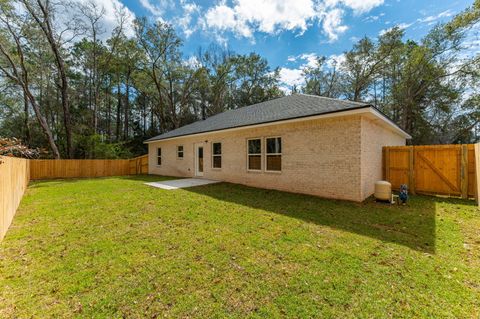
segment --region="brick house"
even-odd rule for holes
[[[149,149],[149,173],[168,176],[205,178],[258,187],[353,201],[362,201],[374,193],[374,182],[382,178],[382,146],[404,146],[407,138],[412,138],[372,105],[368,104],[301,94],[295,94],[234,110],[230,110],[157,136],[146,141]]]

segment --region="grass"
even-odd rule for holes
[[[151,318],[160,317],[243,318],[247,317],[434,318],[478,318],[480,311],[480,214],[473,202],[422,196],[413,197],[408,206],[390,206],[369,201],[359,204],[258,189],[224,183],[174,191],[167,191],[145,186],[144,181],[159,181],[159,177],[134,177],[35,182],[30,186],[11,227],[0,247],[0,317],[42,317]]]

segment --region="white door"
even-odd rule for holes
[[[200,144],[195,144],[195,176],[203,176],[204,168],[204,150],[203,143],[198,143]]]

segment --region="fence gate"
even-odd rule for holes
[[[385,179],[391,182],[394,189],[398,189],[401,184],[408,184],[411,193],[438,194],[453,196],[460,196],[464,198],[470,198],[475,197],[476,185],[476,177],[475,173],[476,169],[474,144],[465,144],[461,145],[438,145],[418,146],[384,147],[384,175]]]

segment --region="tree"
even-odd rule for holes
[[[58,85],[60,89],[62,103],[64,124],[66,135],[66,140],[67,156],[73,158],[72,129],[72,125],[70,109],[69,90],[68,84],[67,69],[61,47],[62,36],[54,29],[52,21],[52,16],[54,13],[54,9],[51,3],[47,0],[44,2],[41,0],[21,0],[21,1],[33,20],[42,31],[51,48],[56,64],[59,77]],[[71,30],[75,37],[75,30],[71,28]]]
[[[199,64],[199,68],[196,79],[196,86],[197,98],[200,103],[200,118],[204,119],[212,115],[225,111],[228,102],[233,98],[230,89],[235,81],[234,70],[235,70],[231,52],[224,50],[216,45],[211,45],[208,49],[204,51],[200,48],[196,59]]]
[[[173,104],[171,99],[173,96],[167,96],[166,92],[168,88],[166,85],[167,77],[173,75],[169,64],[177,63],[180,55],[179,50],[181,43],[173,28],[169,25],[159,21],[150,24],[145,17],[135,21],[136,38],[146,57],[141,66],[143,71],[148,77],[151,83],[146,83],[154,86],[155,90],[153,97],[156,104],[155,111],[160,119],[160,129],[162,133],[170,128],[167,119],[167,104],[170,104],[170,110]]]
[[[339,97],[341,93],[339,78],[337,71],[337,61],[333,61],[331,67],[326,66],[326,57],[317,57],[315,62],[315,66],[307,66],[303,71],[305,79],[305,85],[302,91],[307,94],[330,97],[335,98]]]
[[[380,36],[379,43],[374,43],[367,37],[363,38],[354,45],[353,49],[345,53],[345,61],[342,65],[344,81],[345,81],[345,92],[348,98],[354,101],[359,101],[363,99],[370,89],[372,84],[374,84],[377,77],[385,66],[385,61],[390,57],[392,53],[397,47],[396,41],[390,41],[390,34]]]
[[[5,77],[13,83],[19,86],[30,103],[34,111],[39,124],[55,158],[60,158],[60,153],[54,140],[52,132],[43,114],[35,96],[32,92],[31,87],[30,76],[31,64],[28,63],[24,48],[28,43],[26,32],[30,31],[31,27],[25,20],[15,14],[12,6],[8,4],[2,3],[1,7],[0,21],[2,24],[2,32],[0,40],[0,51],[2,59],[0,62],[0,70]]]
[[[247,55],[236,55],[231,58],[234,68],[234,76],[235,80],[234,84],[232,100],[230,104],[230,108],[236,108],[254,104],[269,100],[276,97],[282,96],[283,94],[279,87],[279,69],[276,69],[272,72],[268,64],[267,60],[254,53]]]

